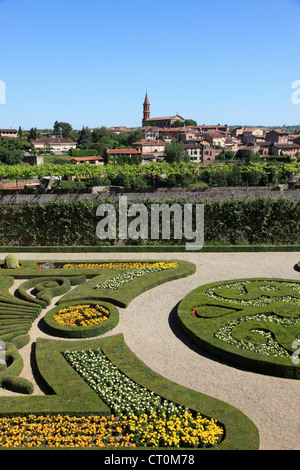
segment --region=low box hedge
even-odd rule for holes
[[[166,379],[150,369],[134,355],[124,342],[123,335],[119,334],[103,338],[81,341],[53,340],[38,338],[37,343],[36,354],[37,366],[50,395],[44,396],[16,397],[0,397],[0,416],[13,416],[21,414],[72,414],[76,415],[109,414],[109,409],[80,376],[73,369],[64,358],[62,352],[69,350],[78,351],[97,348],[101,347],[106,356],[124,373],[132,380],[167,399],[186,406],[190,409],[200,412],[203,416],[212,417],[225,427],[225,438],[217,448],[221,450],[259,450],[259,435],[256,426],[246,415],[236,408],[224,402],[174,383]]]
[[[67,338],[89,338],[101,335],[114,328],[118,324],[119,318],[119,313],[117,308],[113,305],[102,301],[98,302],[90,300],[86,303],[90,305],[95,305],[99,304],[108,309],[110,313],[108,319],[99,324],[87,326],[66,326],[58,324],[54,317],[61,309],[70,306],[77,306],[79,302],[73,302],[61,304],[47,312],[43,318],[45,329],[52,335]]]

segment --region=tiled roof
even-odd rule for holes
[[[128,154],[126,155],[135,154],[141,154],[141,151],[134,149],[130,148],[132,149],[106,149],[106,152],[110,154]]]
[[[72,157],[71,160],[80,161],[102,160],[103,160],[103,157],[101,156],[88,156],[84,157]]]
[[[284,144],[276,143],[275,146],[282,149],[300,149],[300,145],[295,143],[291,144]]]
[[[145,122],[152,121],[165,120],[177,118],[184,120],[181,116],[177,115],[175,116],[171,116],[161,117],[157,117],[146,119]]]
[[[165,145],[165,142],[160,140],[141,140],[143,141],[134,142],[133,145]]]
[[[34,141],[32,142],[35,143],[56,144],[67,143],[72,144],[76,144],[76,142],[66,138],[41,138]]]

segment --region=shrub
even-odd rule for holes
[[[11,342],[18,350],[22,348],[28,344],[30,340],[30,335],[28,334],[22,334],[12,339]]]
[[[8,376],[3,378],[2,383],[2,387],[5,389],[12,390],[10,391],[26,394],[32,394],[33,392],[33,385],[30,381],[25,378],[17,376]]]
[[[13,254],[9,254],[11,255],[7,255],[4,261],[4,267],[7,269],[16,269],[20,267],[17,256]]]

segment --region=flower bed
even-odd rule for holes
[[[133,381],[112,364],[99,347],[97,350],[77,351],[65,351],[64,356],[71,365],[108,406],[113,414],[117,416],[120,421],[120,432],[122,426],[131,431],[130,442],[139,443],[137,445],[179,447],[208,447],[217,445],[221,440],[224,430],[215,420],[202,417],[200,413],[194,413],[182,406],[165,399]]]
[[[78,447],[139,447],[143,446],[150,447],[164,446],[169,447],[178,447],[179,445],[187,447],[206,447],[213,446],[219,439],[221,430],[213,420],[208,420],[198,415],[194,418],[189,412],[184,415],[168,417],[164,415],[160,416],[145,414],[139,417],[133,415],[129,417],[124,415],[116,416],[99,416],[95,415],[79,417],[59,414],[55,415],[37,415],[6,417],[0,419],[0,447],[17,447],[21,448],[42,447],[50,448],[67,447],[71,448]]]
[[[84,302],[71,302],[55,307],[47,312],[44,318],[45,329],[52,335],[61,337],[72,338],[81,338],[98,336],[105,333],[115,327],[119,320],[119,314],[117,308],[113,305],[106,302],[89,300]]]
[[[151,267],[154,265],[159,264],[155,262],[110,262],[104,263],[106,262],[100,263],[64,263],[50,262],[46,262],[38,265],[35,269],[142,269],[147,267]],[[167,266],[171,263],[165,262],[158,263],[162,266]]]
[[[57,314],[53,317],[58,324],[71,327],[76,326],[88,326],[98,324],[108,319],[110,313],[108,309],[101,305],[97,305],[93,306],[89,304],[87,305],[68,306],[60,309]]]
[[[199,287],[186,296],[180,304],[178,310],[178,317],[179,323],[184,332],[199,346],[212,354],[239,365],[263,373],[290,378],[300,378],[300,366],[294,359],[294,353],[293,344],[296,338],[300,338],[300,285],[299,281],[276,279],[246,279],[211,284]]]
[[[138,278],[155,272],[159,272],[163,270],[175,268],[179,266],[178,263],[171,263],[159,262],[150,266],[140,267],[129,272],[123,273],[116,276],[110,279],[104,281],[98,284],[95,288],[98,289],[110,289],[115,290]]]

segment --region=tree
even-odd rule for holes
[[[88,128],[83,126],[81,131],[79,131],[78,145],[86,144],[87,143],[92,142],[92,133]]]
[[[60,129],[59,122],[57,121],[55,121],[53,128],[53,135],[58,136],[56,135],[60,135],[61,131]]]
[[[55,121],[53,128],[53,134],[57,136],[58,135],[62,135],[62,137],[66,138],[70,138],[70,135],[73,129],[71,125],[72,124],[70,124],[66,122],[61,122]]]
[[[9,150],[4,148],[0,148],[0,160],[3,164],[10,165],[15,165],[20,164],[23,160],[23,152],[19,150]]]
[[[4,138],[0,139],[0,146],[1,148],[5,148],[9,150],[26,150],[30,149],[31,146],[27,139],[23,138],[17,138],[19,139],[11,138]]]
[[[176,122],[172,123],[171,127],[178,127],[193,126],[197,126],[197,122],[195,120],[191,119],[185,119],[187,120],[178,121],[174,121]]]
[[[102,127],[94,129],[92,133],[92,138],[93,142],[98,142],[104,137],[108,137],[110,136],[110,132],[107,130],[105,126],[102,126]]]
[[[35,128],[31,128],[28,136],[28,141],[36,140],[38,137],[38,135],[36,127]]]
[[[171,142],[166,144],[165,148],[164,157],[167,163],[182,162],[189,162],[189,156],[182,142]]]

